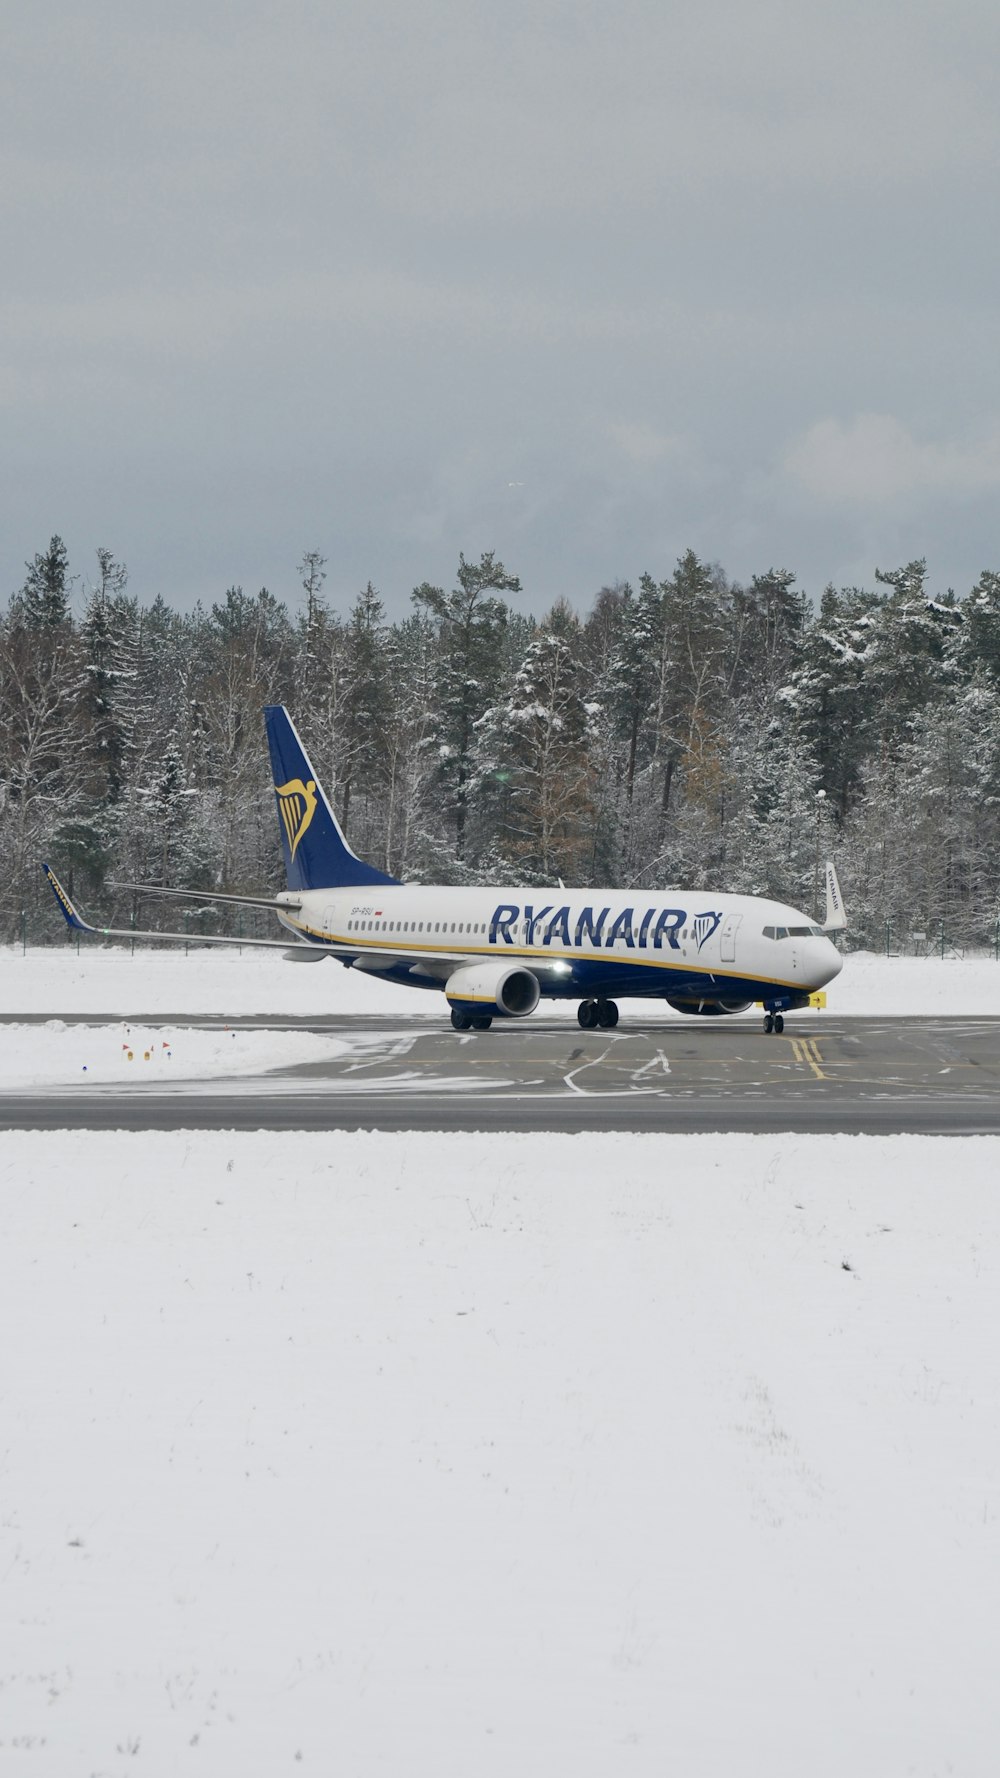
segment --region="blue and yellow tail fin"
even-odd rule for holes
[[[293,723],[284,706],[264,707],[281,838],[289,889],[300,890],[392,884],[397,879],[363,862],[350,848],[321,787]]]

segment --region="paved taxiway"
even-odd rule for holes
[[[0,1128],[159,1129],[345,1129],[587,1132],[591,1130],[1000,1134],[1000,1019],[789,1018],[783,1036],[764,1036],[758,1018],[653,1022],[625,1008],[617,1030],[586,1032],[562,1018],[498,1023],[487,1033],[455,1034],[444,1021],[346,1018],[330,1021],[254,1018],[228,1020],[229,1027],[323,1031],[338,1039],[338,1053],[327,1060],[260,1075],[210,1080],[41,1088],[0,1095]],[[221,1019],[131,1015],[132,1025],[222,1027]],[[120,1020],[93,1015],[68,1017],[65,1023],[118,1024]],[[45,1022],[17,1017],[4,1023]]]

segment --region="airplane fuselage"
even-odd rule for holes
[[[589,996],[665,998],[695,1005],[700,1001],[797,1005],[839,973],[842,963],[835,946],[810,917],[786,904],[755,897],[677,891],[667,895],[646,891],[439,887],[380,885],[373,889],[312,890],[277,898],[299,904],[278,918],[298,938],[333,949],[347,964],[409,985],[439,988],[457,968],[468,965],[522,966],[537,975],[542,996],[558,998]]]

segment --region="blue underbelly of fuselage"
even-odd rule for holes
[[[786,1007],[807,1004],[810,992],[785,983],[744,977],[734,970],[709,972],[704,969],[690,969],[682,962],[668,967],[646,964],[616,955],[608,958],[584,957],[570,961],[566,974],[554,975],[539,969],[538,978],[542,997],[555,999],[608,998],[644,998],[746,1002],[782,1002]],[[380,978],[412,987],[444,988],[441,978],[411,974],[411,964],[405,962],[377,972]],[[513,950],[497,953],[496,960],[531,969],[535,956]]]

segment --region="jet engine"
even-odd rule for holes
[[[445,988],[446,997],[453,1008],[491,1016],[524,1017],[533,1012],[539,1002],[540,990],[536,976],[527,968],[491,963],[458,966],[448,978]]]
[[[733,1014],[745,1011],[753,1005],[754,1001],[723,1001],[717,1000],[683,1001],[667,998],[667,1004],[674,1010],[684,1014],[707,1016],[717,1016]]]

